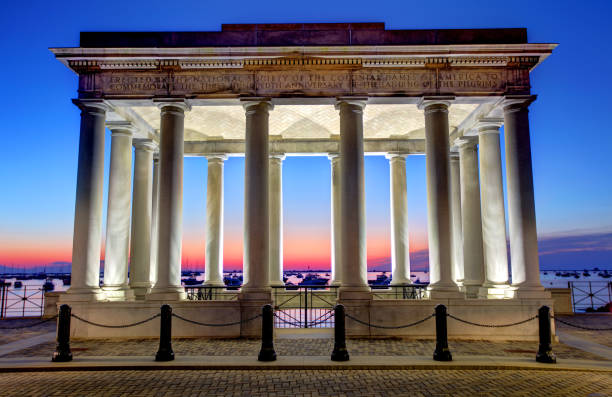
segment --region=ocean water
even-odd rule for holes
[[[14,284],[18,279],[14,278],[6,278],[0,277],[11,284],[9,288],[4,290],[3,308],[0,312],[5,317],[20,317],[27,316],[33,317],[42,315],[44,305],[43,286],[46,280],[20,280],[24,286],[15,289]],[[608,278],[602,276],[602,271],[589,270],[587,275],[583,270],[575,270],[571,271],[565,270],[544,270],[540,272],[542,285],[547,288],[568,288],[571,283],[583,290],[589,281],[605,286],[604,282],[612,282],[612,277]],[[331,272],[319,271],[286,271],[287,282],[297,285],[310,273],[315,274],[321,278],[331,279]],[[429,282],[429,274],[425,271],[413,271],[411,275],[412,282]],[[60,279],[51,279],[55,291],[66,291],[69,287]],[[375,280],[381,274],[391,275],[390,272],[373,271],[368,273],[368,280]],[[203,273],[195,274],[191,277],[203,282],[205,277]],[[226,272],[223,276],[241,275],[241,272]],[[189,277],[184,275],[183,279]]]

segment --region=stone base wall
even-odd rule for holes
[[[435,306],[442,304],[446,305],[448,313],[464,320],[480,324],[489,324],[494,325],[514,323],[535,316],[542,305],[553,307],[553,299],[455,299],[433,300],[386,300],[370,300],[368,307],[353,307],[349,301],[345,304],[347,313],[365,322],[376,325],[393,326],[399,326],[415,322],[433,314]],[[471,340],[515,340],[538,341],[538,320],[534,319],[526,323],[509,327],[483,327],[466,324],[447,317],[448,331],[448,338]],[[413,327],[394,329],[385,329],[369,327],[348,318],[346,319],[347,337],[366,337],[399,336],[428,339],[435,338],[435,317]]]

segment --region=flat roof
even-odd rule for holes
[[[216,47],[281,46],[350,46],[401,45],[450,45],[473,44],[527,44],[527,28],[459,29],[391,30],[385,30],[385,23],[306,23],[304,24],[222,24],[222,31],[144,32],[80,32],[80,47],[88,48],[155,47]]]

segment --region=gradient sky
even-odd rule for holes
[[[388,29],[527,27],[530,42],[560,42],[556,52],[531,74],[533,92],[539,96],[530,111],[537,219],[542,265],[549,268],[598,266],[612,268],[612,136],[610,124],[612,81],[609,75],[612,1],[460,1],[319,1],[298,2],[278,1],[121,1],[107,0],[103,2],[65,1],[8,2],[2,6],[0,46],[3,55],[0,67],[4,91],[0,99],[0,265],[25,266],[71,260],[71,252],[80,111],[69,100],[76,96],[77,76],[55,59],[47,47],[78,46],[79,31],[220,30],[222,23],[358,22],[385,22]],[[284,160],[285,267],[328,268],[330,248],[330,161],[323,157],[294,157]],[[388,161],[381,157],[366,157],[366,186],[368,261],[371,267],[389,263],[390,254]],[[185,158],[184,205],[184,266],[203,268],[206,179],[206,160],[201,158]],[[230,158],[225,165],[225,269],[239,268],[242,261],[242,245],[244,162],[242,158]],[[426,263],[426,201],[424,156],[412,156],[407,159],[408,197],[412,262],[422,266]],[[108,167],[111,137],[107,132],[106,162]]]

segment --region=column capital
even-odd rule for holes
[[[106,127],[110,130],[113,136],[132,136],[136,129],[132,122],[126,121],[110,121],[106,123]]]
[[[182,114],[183,113],[191,110],[191,106],[186,99],[180,98],[160,98],[156,99],[153,99],[153,103],[163,112],[173,111],[171,109],[173,108],[182,110]]]
[[[500,128],[503,124],[503,119],[499,118],[483,118],[478,120],[475,127],[479,135],[493,133],[500,134]]]
[[[523,109],[527,109],[530,104],[537,99],[537,95],[506,95],[501,102],[501,106],[505,112],[509,112],[516,111]]]
[[[228,158],[228,157],[226,154],[222,153],[212,153],[210,154],[206,154],[205,156],[208,162],[222,162]]]
[[[272,159],[277,159],[280,161],[284,160],[286,158],[286,154],[282,153],[271,153],[270,155],[269,153],[269,158]]]
[[[257,110],[254,108],[261,106],[268,112],[273,110],[274,106],[270,98],[266,97],[246,97],[244,98],[240,98],[240,102],[246,112],[251,112]]]
[[[153,152],[157,150],[158,146],[153,140],[149,139],[134,139],[133,142],[133,146],[134,146],[136,150],[141,150],[146,151]]]
[[[328,156],[327,156],[330,161],[334,161],[335,160],[340,159],[340,154],[337,152],[332,152],[328,153]]]
[[[358,108],[359,110],[363,110],[365,107],[368,100],[368,98],[366,97],[338,97],[337,99],[336,97],[335,109],[339,111],[342,104],[351,105]]]
[[[113,109],[111,105],[105,100],[99,99],[72,99],[73,104],[80,108],[83,112],[91,112],[95,113],[112,111]]]
[[[386,154],[385,153],[385,158],[389,160],[398,159],[400,159],[405,160],[405,159],[408,155],[408,153],[394,152],[390,152]]]
[[[455,98],[454,96],[425,96],[420,98],[417,104],[417,107],[422,110],[425,110],[426,113],[430,112],[439,111],[448,112],[448,108],[450,107],[452,102]]]
[[[478,139],[473,137],[470,137],[464,136],[460,138],[459,138],[454,141],[454,143],[457,147],[459,153],[466,150],[475,150],[478,143]]]

